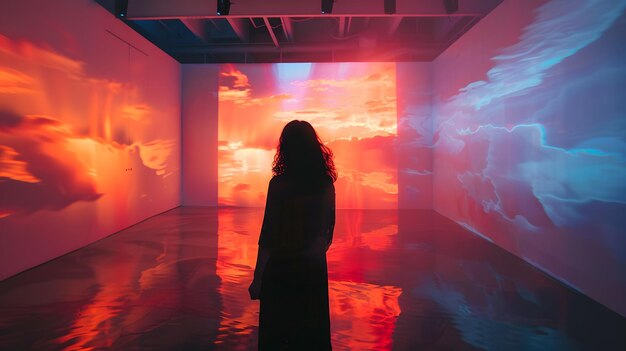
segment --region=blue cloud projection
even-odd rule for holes
[[[626,216],[626,111],[626,100],[621,96],[626,86],[626,49],[623,44],[626,33],[626,0],[552,0],[538,7],[507,3],[494,11],[494,16],[517,16],[516,10],[525,7],[534,13],[532,21],[523,28],[498,29],[482,23],[472,30],[483,31],[481,47],[494,50],[491,60],[495,65],[483,74],[465,65],[456,72],[435,72],[439,87],[434,106],[434,154],[435,208],[471,230],[550,271],[621,312],[626,314],[626,302],[616,302],[616,296],[626,294]],[[489,37],[512,36],[522,33],[515,44],[499,49]],[[462,50],[476,44],[463,37],[456,45]],[[457,73],[471,83],[455,88]],[[608,264],[615,268],[600,279],[596,275]],[[446,89],[458,92],[445,100],[441,97]],[[437,60],[446,63],[455,59],[444,54]]]
[[[626,7],[626,2],[619,0],[559,0],[550,2],[538,9],[535,22],[526,27],[523,35],[518,43],[503,50],[502,54],[493,57],[497,65],[487,72],[488,81],[473,82],[461,90],[456,102],[461,106],[469,104],[479,109],[495,99],[504,98],[542,84],[546,71],[595,41],[618,19]]]

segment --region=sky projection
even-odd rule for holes
[[[166,163],[174,147],[174,140],[145,137],[143,126],[150,124],[151,107],[142,100],[138,86],[133,83],[89,76],[85,63],[27,41],[13,40],[0,34],[0,157],[0,189],[4,195],[0,199],[0,218],[16,215],[26,215],[42,210],[62,210],[78,201],[96,202],[104,195],[119,198],[115,204],[124,203],[127,192],[132,190],[114,177],[123,167],[160,178],[166,177],[174,171]],[[138,64],[137,69],[145,69]]]
[[[626,83],[626,48],[623,43],[626,36],[625,1],[574,1],[555,0],[526,4],[505,2],[435,61],[434,135],[434,204],[436,209],[475,232],[559,277],[626,316],[626,239],[624,235],[626,206],[626,101],[622,98]],[[499,27],[503,19],[511,20],[505,31]]]
[[[96,4],[75,2],[72,14],[59,14],[63,6],[31,1],[7,3],[0,20],[0,147],[0,279],[4,278],[78,248],[178,204],[180,200],[180,128],[179,64],[150,45]],[[27,15],[29,22],[21,21]]]
[[[268,182],[271,177],[271,165],[280,133],[287,122],[295,119],[308,121],[313,125],[324,142],[333,150],[339,175],[336,185],[338,208],[396,208],[398,189],[396,153],[394,147],[397,130],[395,63],[296,63],[292,64],[223,65],[220,74],[218,130],[218,203],[222,206],[264,207]]]

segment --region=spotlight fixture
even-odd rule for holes
[[[128,1],[129,0],[115,0],[115,17],[120,19],[124,19],[127,17]]]
[[[451,14],[457,12],[459,3],[458,0],[444,0],[444,6],[447,14]]]
[[[220,16],[225,15],[229,15],[230,8],[231,4],[231,1],[229,0],[217,0],[217,15]]]
[[[321,3],[321,13],[324,14],[331,14],[334,2],[334,0],[322,0]]]
[[[387,14],[395,14],[396,12],[396,0],[384,0],[384,13]]]

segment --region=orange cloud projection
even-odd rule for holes
[[[218,204],[224,206],[264,207],[267,185],[271,176],[271,165],[280,133],[285,124],[293,119],[306,120],[313,125],[324,142],[333,150],[339,176],[336,186],[338,208],[397,208],[398,179],[395,143],[397,132],[395,65],[391,63],[335,63],[325,64],[225,65],[220,73],[218,131]]]
[[[141,182],[156,182],[176,171],[168,164],[176,145],[175,140],[159,137],[163,133],[150,124],[155,112],[145,100],[143,93],[136,84],[122,76],[107,74],[103,77],[94,76],[86,63],[59,53],[50,48],[39,46],[27,40],[16,40],[0,35],[0,193],[0,217],[5,220],[13,214],[30,214],[43,210],[61,210],[77,202],[99,202],[103,196],[112,212],[122,211],[130,204],[129,196],[142,194],[133,194],[134,182],[141,178]],[[134,173],[122,173],[124,169],[132,169]]]

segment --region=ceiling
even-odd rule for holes
[[[181,63],[337,62],[431,61],[497,6],[501,0],[335,0],[330,13],[322,13],[322,0],[233,0],[227,15],[217,15],[218,0],[95,0],[113,14],[124,12],[122,20],[139,33]],[[385,3],[396,8],[385,8]],[[128,11],[123,11],[126,2]]]

